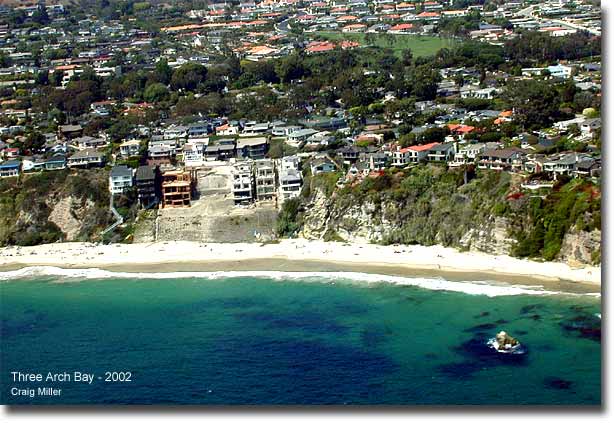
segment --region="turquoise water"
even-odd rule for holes
[[[287,280],[256,277],[140,279],[109,278],[78,281],[53,275],[0,282],[2,333],[1,369],[2,404],[148,403],[249,404],[599,404],[601,395],[601,345],[597,335],[587,328],[599,324],[600,299],[588,296],[552,295],[504,295],[493,297],[386,284],[367,284],[323,277]],[[472,339],[481,339],[503,329],[518,337],[530,349],[525,362],[510,363],[481,356],[461,345]],[[19,383],[12,380],[10,371],[46,374],[77,371],[96,374],[94,382]],[[42,386],[62,389],[61,396],[11,396],[11,388],[37,388]],[[104,382],[105,371],[131,371],[131,382]]]

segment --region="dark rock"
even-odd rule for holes
[[[590,339],[597,342],[601,342],[601,319],[592,314],[583,314],[581,315],[577,315],[571,319],[565,320],[560,323],[563,329],[568,332],[573,332],[577,333],[579,337]]]
[[[544,385],[547,387],[552,389],[567,390],[573,385],[573,382],[566,380],[554,377],[549,377],[544,380]]]

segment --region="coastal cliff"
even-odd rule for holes
[[[100,170],[92,170],[72,173],[68,170],[45,172],[21,176],[19,179],[10,179],[0,180],[0,246],[13,245],[32,245],[62,241],[90,241],[95,239],[101,231],[111,220],[108,204],[109,199],[107,173]]]
[[[308,239],[339,240],[385,244],[397,244],[442,245],[466,250],[558,261],[576,265],[600,263],[600,192],[598,186],[588,182],[573,180],[559,181],[550,192],[537,194],[521,191],[521,177],[509,173],[450,171],[438,166],[422,166],[409,170],[384,172],[376,177],[366,177],[362,181],[348,182],[331,190],[330,176],[319,175],[308,179],[309,187],[301,200],[302,206],[296,216],[301,236]]]

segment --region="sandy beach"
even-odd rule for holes
[[[480,279],[490,279],[529,284],[534,282],[580,284],[599,290],[601,280],[601,266],[574,267],[558,262],[540,262],[501,255],[492,255],[475,252],[461,252],[455,249],[438,246],[385,246],[370,244],[353,244],[295,239],[266,244],[252,243],[204,243],[180,241],[136,244],[117,244],[103,245],[88,243],[59,243],[27,247],[7,247],[0,249],[0,270],[9,270],[30,266],[54,266],[66,268],[88,268],[119,269],[126,271],[151,272],[193,270],[266,270],[268,265],[273,270],[297,270],[330,271],[351,269],[366,272],[392,274],[467,275],[481,275]]]

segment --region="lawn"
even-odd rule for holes
[[[442,38],[434,36],[427,36],[408,34],[385,34],[375,33],[371,34],[374,40],[370,45],[383,48],[389,48],[393,50],[397,56],[401,55],[403,51],[409,48],[412,52],[414,57],[427,56],[434,55],[439,49],[452,47],[456,41],[449,38]],[[361,33],[323,32],[316,32],[317,35],[325,39],[332,40],[345,40],[358,41],[363,46],[369,45],[365,40],[367,34]]]

